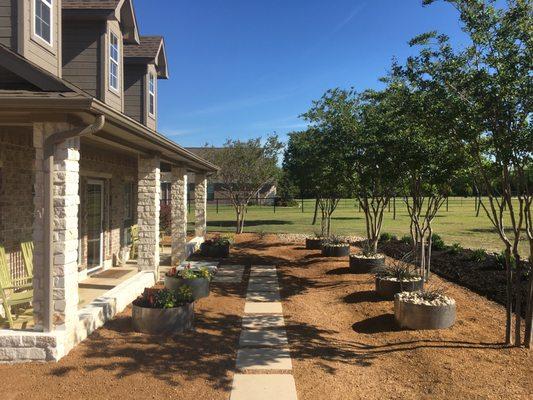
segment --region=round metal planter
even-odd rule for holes
[[[323,239],[319,238],[306,238],[306,249],[311,250],[321,250],[322,246]]]
[[[220,246],[216,245],[218,246],[211,245],[207,243],[202,243],[200,246],[200,251],[201,255],[208,257],[215,258],[225,258],[229,256],[230,246],[229,244]]]
[[[132,317],[133,327],[136,332],[151,334],[171,334],[183,332],[193,328],[194,314],[194,303],[190,303],[179,307],[165,309],[141,307],[133,304],[132,313]]]
[[[202,278],[191,279],[187,279],[172,277],[165,276],[164,283],[164,287],[172,291],[177,292],[181,286],[187,286],[191,289],[194,300],[209,296],[210,286],[210,280]]]
[[[348,244],[340,246],[331,246],[326,244],[322,244],[322,255],[326,257],[341,257],[348,256],[350,252],[350,247]]]
[[[375,289],[378,295],[383,298],[389,299],[393,299],[396,293],[404,292],[408,291],[409,292],[423,290],[423,279],[421,278],[416,281],[393,281],[376,277],[375,280]]]
[[[394,308],[395,320],[401,327],[416,330],[422,330],[443,329],[451,327],[455,323],[456,315],[456,304],[433,306],[434,305],[414,304],[409,302],[401,301],[398,294],[395,295]]]
[[[383,267],[384,265],[385,257],[380,257],[370,258],[362,257],[358,255],[350,255],[349,263],[350,269],[352,273],[371,273],[374,269]]]

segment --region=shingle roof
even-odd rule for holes
[[[116,9],[121,0],[62,0],[62,8],[65,9]]]
[[[129,44],[124,46],[124,56],[128,58],[148,58],[155,59],[157,56],[163,39],[162,36],[140,36],[140,45],[133,44]]]

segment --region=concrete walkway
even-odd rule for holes
[[[233,382],[230,400],[297,400],[296,388],[292,372],[292,363],[285,328],[276,270],[276,266],[262,265],[253,265],[251,270],[245,306],[245,314],[242,321],[242,328],[237,356],[236,366],[239,373],[235,374]]]

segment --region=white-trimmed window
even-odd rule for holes
[[[149,76],[149,114],[154,117],[155,113],[155,77],[153,73],[150,73]]]
[[[109,86],[113,89],[117,91],[119,90],[119,78],[120,74],[119,63],[119,56],[120,52],[118,36],[111,32],[110,32],[109,55]]]
[[[34,29],[35,35],[43,40],[47,43],[51,45],[52,43],[52,0],[35,0],[34,7]]]

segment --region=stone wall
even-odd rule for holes
[[[161,189],[160,182],[160,159],[156,156],[150,157],[140,157],[138,161],[138,187],[137,216],[139,231],[138,258],[138,266],[140,270],[152,270],[157,271],[159,266],[159,243],[160,193]]]
[[[200,237],[204,237],[206,234],[206,226],[207,218],[206,214],[207,200],[207,182],[206,175],[197,173],[195,176],[195,188],[194,192],[195,212],[195,236]]]
[[[0,126],[0,242],[5,248],[7,253],[20,251],[20,242],[32,240],[32,232],[34,209],[32,189],[34,180],[34,155],[32,127],[6,127]]]
[[[136,188],[137,164],[136,158],[95,147],[88,144],[82,143],[80,167],[81,179],[80,185],[81,205],[80,209],[81,247],[81,258],[79,262],[79,270],[87,269],[87,220],[86,197],[87,183],[89,179],[101,180],[104,184],[104,222],[103,226],[104,234],[104,247],[103,251],[105,264],[110,264],[122,258],[120,254],[126,252],[129,247],[124,241],[125,235],[124,230],[130,227],[125,224],[136,224]],[[125,186],[127,182],[133,184],[132,219],[126,222],[125,209],[126,199]]]

